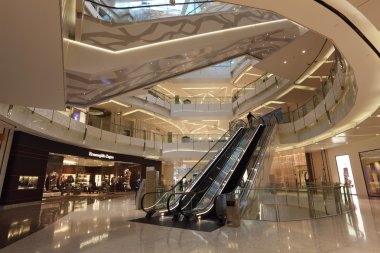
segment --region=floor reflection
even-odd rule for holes
[[[85,211],[90,204],[94,210],[98,210],[100,201],[117,197],[119,196],[111,195],[91,196],[75,196],[48,200],[42,202],[42,203],[7,209],[0,209],[0,248],[3,248],[8,245],[52,224],[61,218],[72,212],[81,211]],[[61,231],[58,230],[57,233]]]
[[[3,237],[7,239],[8,234],[15,238],[30,233],[34,226],[49,226],[44,229],[9,246],[0,250],[3,253],[26,252],[40,253],[63,252],[89,252],[93,253],[116,252],[134,252],[138,253],[155,252],[175,253],[179,252],[198,253],[249,252],[288,252],[301,253],[337,252],[354,253],[358,252],[377,253],[380,246],[379,233],[380,223],[380,201],[364,200],[357,200],[355,213],[310,220],[283,222],[272,222],[249,220],[242,220],[239,228],[225,226],[210,232],[197,231],[132,222],[132,219],[144,217],[144,212],[135,209],[134,196],[126,197],[103,201],[94,200],[91,205],[78,201],[64,203],[52,203],[39,209],[36,221],[25,215],[7,223],[7,230]],[[71,213],[49,225],[57,217],[61,217],[66,211]]]

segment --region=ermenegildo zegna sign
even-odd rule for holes
[[[99,158],[104,159],[114,160],[114,157],[115,156],[104,153],[96,153],[92,151],[89,151],[88,155],[91,157],[95,157]]]

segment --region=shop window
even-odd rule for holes
[[[35,189],[37,189],[38,177],[36,176],[21,176],[19,177],[18,188],[16,189],[20,190]]]
[[[360,158],[364,177],[367,189],[368,195],[372,197],[380,197],[380,149],[376,149],[378,150],[367,151],[359,153]]]

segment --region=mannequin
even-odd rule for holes
[[[131,190],[130,181],[131,175],[132,173],[128,168],[124,170],[124,190],[126,191]]]

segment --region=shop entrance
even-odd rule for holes
[[[44,197],[49,197],[65,195],[99,194],[113,192],[126,192],[135,190],[139,183],[141,176],[141,171],[142,165],[131,162],[111,161],[54,153],[49,153],[44,184]]]

